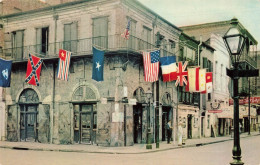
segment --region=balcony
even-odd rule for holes
[[[250,65],[255,68],[257,68],[257,61],[253,58],[247,55],[243,54],[242,54],[240,58],[240,62],[243,63],[241,62],[246,62]]]
[[[150,51],[157,48],[156,46],[141,39],[133,36],[130,36],[129,40],[125,40],[120,34],[118,35],[104,36],[89,38],[70,41],[66,41],[46,44],[32,45],[20,47],[11,48],[7,48],[3,50],[3,54],[5,59],[11,59],[15,61],[24,61],[28,58],[28,54],[30,53],[42,58],[46,59],[51,58],[58,58],[59,49],[64,49],[72,52],[72,56],[92,55],[92,45],[107,52],[121,51],[124,52],[128,51],[130,52],[141,53],[141,51]],[[165,49],[161,49],[161,56],[170,56],[174,55],[174,52],[171,52]]]

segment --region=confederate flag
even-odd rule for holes
[[[25,82],[27,82],[27,83],[32,85],[39,86],[40,76],[41,69],[42,63],[43,62],[42,59],[37,57],[30,54],[29,53],[29,57],[27,65],[27,69]]]

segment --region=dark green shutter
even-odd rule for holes
[[[208,61],[206,57],[203,57],[203,68],[208,68],[208,64],[207,66],[208,62]]]

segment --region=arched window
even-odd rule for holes
[[[171,105],[172,102],[171,95],[167,92],[163,94],[165,95],[162,96],[162,101],[163,105]]]
[[[39,103],[39,98],[36,92],[32,89],[25,89],[21,94],[19,98],[19,103]]]
[[[87,86],[83,85],[84,86],[79,86],[75,91],[72,98],[74,100],[80,101],[89,100],[97,100],[97,97],[94,91],[94,90]]]
[[[143,89],[143,88],[140,87],[138,88],[134,91],[133,96],[137,101],[137,102],[141,103],[145,103],[145,93]]]

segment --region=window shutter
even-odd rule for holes
[[[42,42],[41,44],[42,40],[42,29],[41,28],[37,28],[36,31],[36,51],[37,53],[41,53],[41,52]]]
[[[15,39],[16,45],[16,58],[18,59],[22,59],[23,57],[23,36],[24,38],[23,34],[24,36],[24,31],[17,31],[16,34],[16,41]]]
[[[128,47],[129,45],[129,49],[130,48],[134,50],[136,50],[136,43],[137,41],[135,37],[136,35],[136,21],[135,21],[131,19],[130,28],[130,36],[128,44],[129,43]]]
[[[71,39],[71,24],[65,24],[64,27],[64,48],[63,49],[70,51],[71,49],[71,43],[70,45]]]
[[[208,61],[206,57],[203,57],[203,68],[208,68],[208,64],[207,66]]]
[[[65,24],[64,27],[64,41],[70,41],[71,39],[71,34],[70,36],[71,30],[71,24]]]
[[[77,26],[77,22],[75,22],[71,24],[71,37],[70,35],[71,39],[71,51],[73,52],[77,52],[77,40],[78,38],[77,33],[78,29]]]
[[[5,56],[10,56],[11,58],[12,52],[12,38],[11,33],[5,33],[4,36],[4,48]]]
[[[210,72],[213,72],[213,63],[211,61],[210,64],[211,65],[210,68]]]
[[[107,48],[107,44],[108,28],[108,18],[106,17],[100,17],[102,18],[97,18],[93,19],[93,44],[99,46],[103,48]]]

